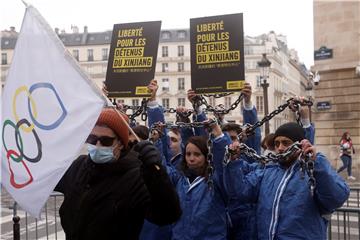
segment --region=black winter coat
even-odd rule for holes
[[[129,240],[138,239],[143,223],[144,218],[156,224],[161,225],[170,224],[178,220],[181,214],[178,197],[172,185],[164,168],[157,170],[154,165],[147,167],[143,167],[135,152],[131,149],[126,155],[115,162],[104,164],[96,164],[89,157],[84,155],[75,160],[66,172],[54,190],[64,193],[64,201],[59,211],[61,219],[61,223],[66,235],[66,239],[77,240],[100,240],[114,239]]]

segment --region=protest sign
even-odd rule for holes
[[[146,22],[119,24],[115,24],[113,30],[111,45],[105,84],[109,93],[109,97],[142,97],[150,95],[147,88],[148,82],[154,78],[161,25],[161,21],[155,21],[151,22]]]
[[[244,55],[243,18],[243,14],[235,14],[207,17],[190,19],[191,68],[191,82],[192,88],[197,93],[210,93],[233,92],[240,91],[243,87],[245,79],[244,68]]]

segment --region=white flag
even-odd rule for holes
[[[1,156],[2,176],[2,183],[21,207],[35,217],[39,217],[41,209],[44,205],[48,197],[66,170],[79,153],[86,138],[94,126],[104,104],[105,100],[101,93],[82,71],[76,62],[67,51],[58,37],[39,13],[33,6],[27,6],[21,29],[15,49],[13,59],[2,96],[2,152]]]

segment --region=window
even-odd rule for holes
[[[263,96],[256,96],[256,107],[258,112],[263,112],[264,110],[263,100]]]
[[[103,48],[102,51],[102,60],[108,60],[108,48]]]
[[[87,57],[88,61],[93,61],[94,60],[93,53],[93,49],[88,49],[87,52]]]
[[[260,76],[256,76],[256,87],[261,87],[261,77]]]
[[[132,99],[132,106],[139,106],[139,99]],[[133,109],[133,113],[137,110]]]
[[[169,91],[169,79],[167,78],[163,78],[162,81],[162,91]]]
[[[186,36],[186,32],[184,31],[178,31],[177,35],[178,37],[179,38],[184,39]]]
[[[229,109],[232,103],[231,102],[231,97],[225,97],[225,108],[228,109]]]
[[[119,104],[124,104],[125,103],[124,99],[118,99],[115,101]]]
[[[186,107],[185,106],[185,98],[178,98],[178,106]]]
[[[75,49],[72,51],[73,58],[74,57],[78,62],[79,60],[79,50]]]
[[[178,55],[179,57],[184,56],[184,46],[180,45],[182,46],[178,46]]]
[[[184,63],[183,62],[179,62],[178,65],[178,72],[183,72],[184,70]]]
[[[215,106],[216,104],[215,97],[209,97],[209,103],[211,106]]]
[[[168,63],[162,63],[162,72],[168,72]]]
[[[162,105],[165,109],[169,109],[169,99],[167,98],[163,98],[162,101]]]
[[[185,90],[185,79],[183,78],[178,78],[178,90]]]
[[[162,57],[168,57],[168,46],[162,46]]]
[[[3,65],[7,65],[7,53],[2,53],[1,56],[1,64]]]
[[[171,35],[170,32],[165,31],[167,32],[162,32],[162,39],[170,39]]]

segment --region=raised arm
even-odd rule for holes
[[[244,101],[243,116],[244,124],[249,124],[254,125],[258,120],[259,122],[256,108],[253,105],[251,101],[252,89],[250,84],[249,83],[245,83],[242,93],[244,94]],[[261,133],[260,128],[257,128],[254,135],[249,137],[245,142],[245,144],[254,149],[255,149],[258,154],[262,153],[261,152]]]
[[[147,108],[148,120],[148,124],[150,128],[156,123],[165,123],[165,121],[164,110],[162,106],[160,106],[156,99],[156,95],[158,88],[157,80],[151,80],[148,86],[148,90],[152,93],[148,101]],[[157,130],[161,132],[159,133],[161,144],[159,143],[155,144],[158,146],[161,146],[161,151],[163,156],[165,157],[166,161],[170,161],[170,155],[168,145],[169,147],[169,140],[167,134],[167,129],[163,128]]]

